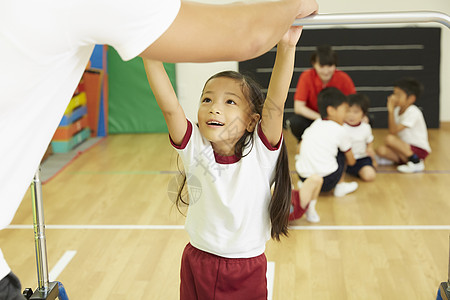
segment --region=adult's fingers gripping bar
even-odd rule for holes
[[[446,26],[450,29],[450,17],[446,13],[427,11],[419,11],[415,12],[395,12],[373,13],[360,13],[338,14],[318,14],[295,20],[293,25],[297,26],[320,25],[340,25],[363,24],[372,24],[395,23],[411,23],[434,22],[440,23]]]

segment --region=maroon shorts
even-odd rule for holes
[[[424,160],[427,157],[429,153],[425,150],[421,148],[410,145],[410,147],[414,154],[415,153],[420,159]]]
[[[291,202],[293,206],[293,211],[290,213],[289,217],[289,221],[292,221],[301,218],[306,212],[309,206],[309,202],[305,208],[302,208],[300,204],[300,192],[301,191],[292,189],[291,194]]]
[[[250,258],[226,258],[214,255],[200,250],[194,247],[189,243],[185,248],[183,253],[181,265],[181,271],[180,300],[227,300],[232,299],[241,300],[266,300],[268,295],[266,274],[267,268],[267,261],[264,253],[256,257]]]

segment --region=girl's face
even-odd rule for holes
[[[220,77],[209,80],[204,88],[198,113],[198,119],[199,129],[203,137],[211,142],[214,150],[221,155],[234,155],[234,147],[238,140],[242,137],[246,130],[251,132],[255,129],[256,124],[259,119],[259,115],[253,112],[248,101],[242,91],[242,83],[234,79],[223,77]]]
[[[356,125],[360,124],[364,116],[363,110],[357,105],[354,105],[350,106],[346,116],[345,122],[350,125]]]
[[[313,67],[321,80],[323,84],[327,84],[331,79],[336,69],[336,65],[322,65],[318,62],[316,61],[313,65]]]

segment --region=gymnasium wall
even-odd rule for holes
[[[366,94],[371,101],[369,116],[373,128],[387,128],[388,121],[387,116],[386,99],[392,92],[393,84],[397,79],[410,76],[415,78],[423,84],[425,88],[423,95],[416,101],[416,105],[423,111],[428,128],[439,128],[439,91],[440,35],[441,28],[365,28],[325,29],[305,30],[296,51],[296,64],[285,108],[285,119],[294,114],[294,95],[300,74],[311,67],[310,58],[317,45],[324,43],[331,44],[338,57],[338,68],[348,74],[353,80],[357,91]],[[255,59],[239,63],[239,71],[251,74],[264,87],[268,86],[276,53],[275,49]]]
[[[318,0],[320,8],[320,13],[337,13],[370,12],[405,11],[439,11],[450,15],[450,0],[430,0],[426,1],[410,0],[401,0],[395,1],[385,0],[371,1],[349,0],[345,1],[325,0]],[[209,64],[176,64],[177,82],[178,87],[177,91],[180,101],[186,112],[187,116],[195,120],[198,107],[198,103],[202,87],[207,78],[216,72],[227,69],[234,70],[238,69],[238,62],[220,62]],[[439,117],[440,121],[450,121],[450,29],[437,23],[427,23],[413,24],[409,23],[407,24],[386,24],[374,26],[365,25],[363,26],[348,26],[330,27],[333,28],[363,28],[410,27],[433,27],[441,29],[441,44],[440,76]],[[204,1],[197,2],[212,3],[228,3],[234,1],[214,0]],[[309,27],[304,31],[324,28],[325,27]],[[299,43],[301,47],[302,39]]]

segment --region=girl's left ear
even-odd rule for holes
[[[250,117],[250,121],[246,128],[248,132],[252,132],[254,131],[256,126],[260,119],[260,115],[257,113],[253,113]]]

